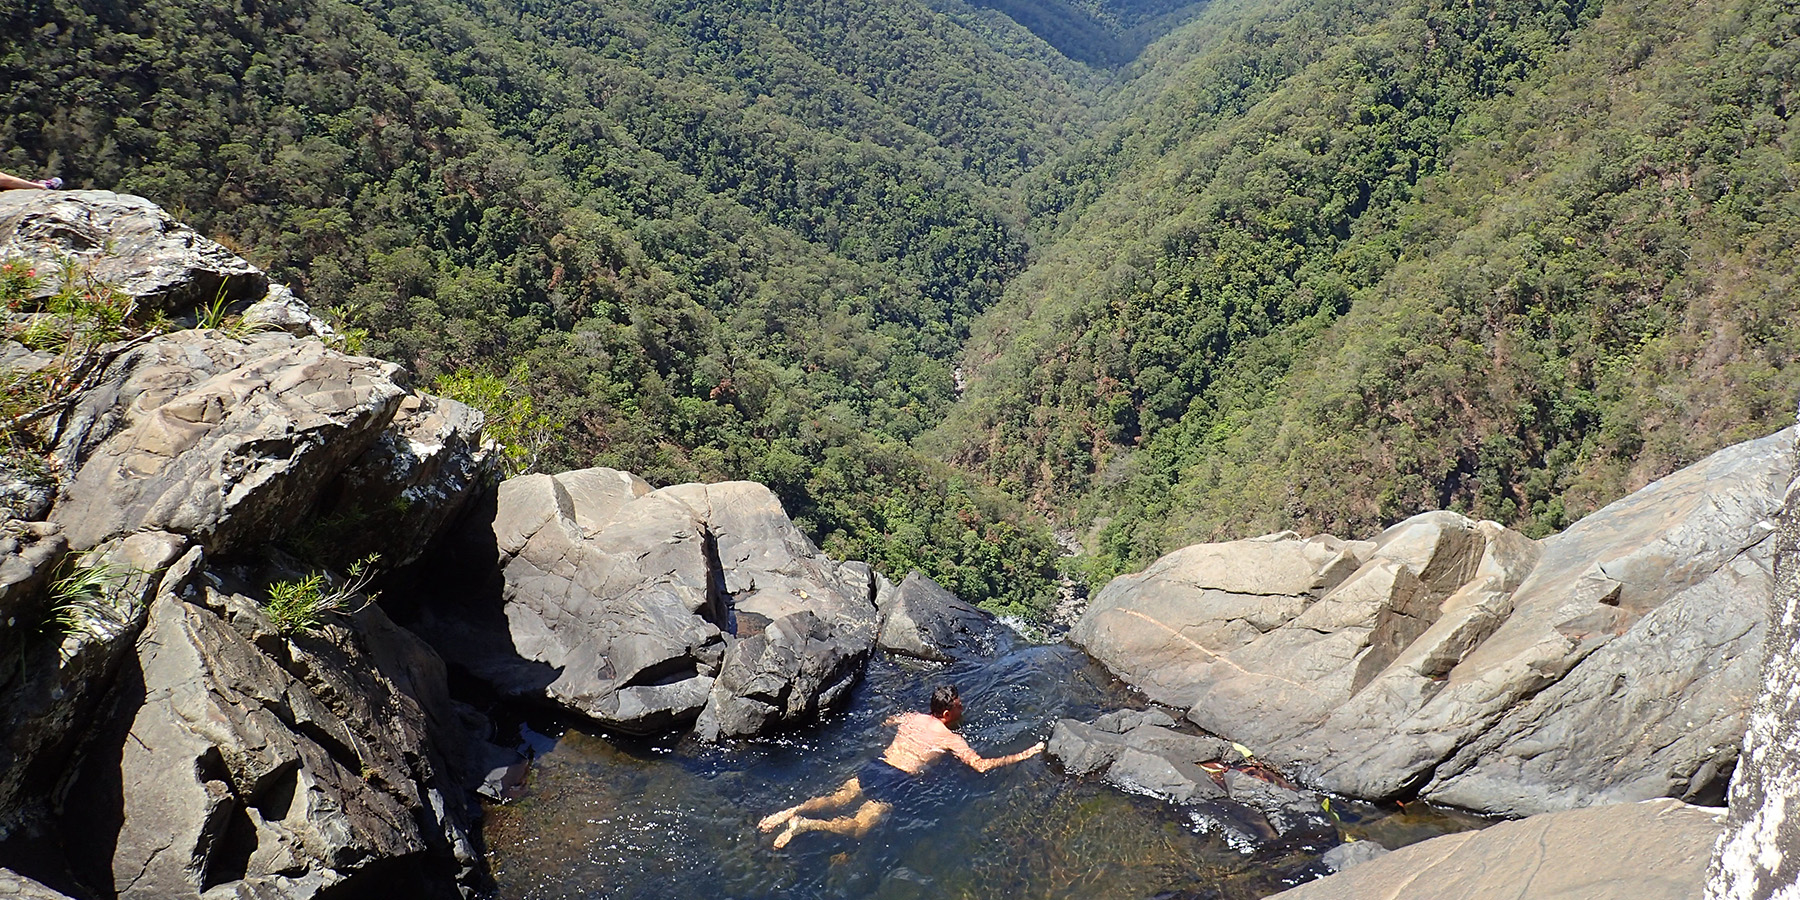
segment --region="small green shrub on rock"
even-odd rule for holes
[[[328,614],[360,611],[378,599],[378,593],[364,593],[375,574],[375,564],[380,556],[373,554],[349,566],[347,580],[334,585],[323,572],[314,572],[300,579],[275,581],[269,585],[264,608],[277,632],[285,636],[320,633]],[[362,604],[352,609],[352,602],[360,596]]]

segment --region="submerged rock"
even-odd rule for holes
[[[1066,719],[1056,722],[1046,752],[1072,776],[1095,775],[1119,789],[1182,805],[1200,830],[1223,831],[1240,850],[1252,850],[1274,840],[1323,849],[1342,840],[1320,794],[1295,788],[1279,775],[1245,756],[1242,749],[1220,738],[1176,732],[1174,719],[1161,711],[1126,711],[1111,712],[1088,723]]]
[[[1257,540],[1186,548],[1104,588],[1070,637],[1156,701],[1182,709],[1203,729],[1255,747],[1264,758],[1319,788],[1374,800],[1416,795],[1478,811],[1513,815],[1664,795],[1717,802],[1729,777],[1762,650],[1772,555],[1769,520],[1792,465],[1792,435],[1785,433],[1730,448],[1581,520],[1563,533],[1538,543],[1494,524],[1439,511],[1413,518],[1365,544],[1277,535]]]

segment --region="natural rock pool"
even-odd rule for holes
[[[1319,848],[1243,847],[1241,840],[1171,804],[1068,776],[1044,755],[982,776],[950,760],[927,771],[926,803],[894,812],[860,841],[823,833],[802,834],[781,852],[754,825],[764,815],[838,786],[863,761],[879,754],[894,731],[881,723],[894,712],[925,708],[931,687],[946,680],[959,686],[968,708],[961,732],[984,756],[1016,751],[1049,734],[1052,722],[1145,704],[1083,653],[1067,645],[1020,642],[984,660],[931,664],[886,657],[874,659],[848,706],[818,728],[783,736],[711,745],[689,739],[628,740],[538,721],[522,729],[539,754],[518,799],[489,806],[485,832],[500,897],[516,900],[562,898],[997,898],[1256,898],[1275,892],[1317,872]],[[1393,847],[1482,824],[1479,820],[1417,805],[1401,811],[1333,801],[1344,835]]]

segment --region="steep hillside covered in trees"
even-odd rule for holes
[[[1043,260],[1017,280],[970,346],[976,381],[941,437],[943,452],[1077,522],[1098,518],[1096,575],[1131,567],[1191,540],[1288,528],[1362,534],[1420,509],[1449,506],[1544,534],[1714,449],[1782,425],[1800,384],[1791,368],[1797,159],[1789,111],[1796,84],[1796,14],[1778,3],[1688,7],[1500,0],[1477,3],[1223,3],[1162,47],[1161,72],[1140,80],[1135,109],[1105,137],[1043,175],[1032,208],[1064,229]]]

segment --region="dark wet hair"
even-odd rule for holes
[[[940,716],[951,708],[959,699],[958,690],[951,684],[941,684],[934,690],[930,699],[930,711],[933,716]]]

